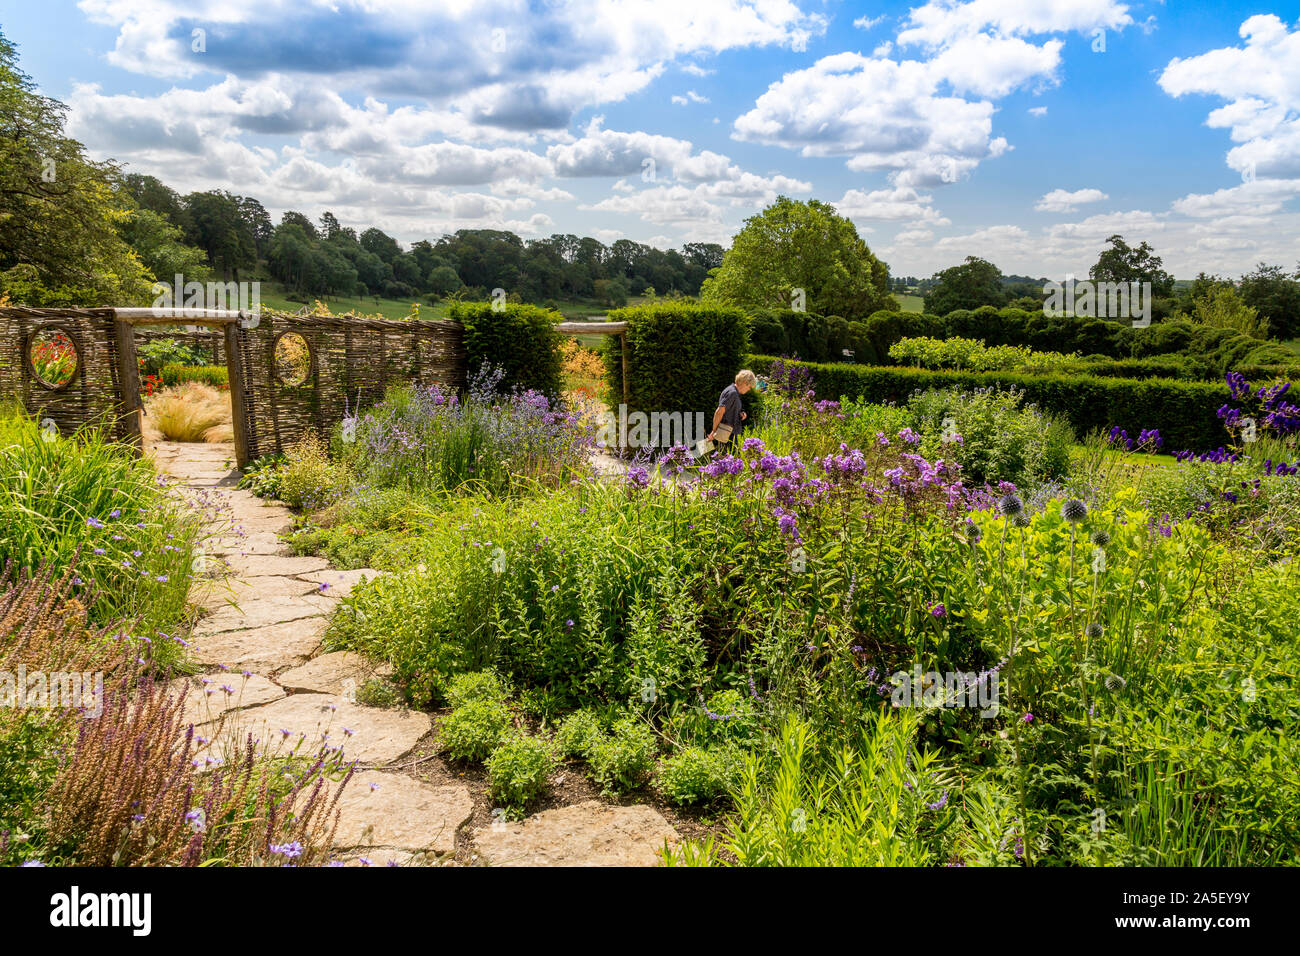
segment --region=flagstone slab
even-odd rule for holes
[[[347,696],[350,700],[369,679],[391,675],[392,669],[390,665],[370,661],[352,651],[336,651],[313,658],[305,664],[283,672],[277,676],[277,682],[287,689],[297,692],[312,692]]]
[[[315,753],[320,744],[342,748],[344,759],[369,764],[384,764],[395,760],[411,750],[432,728],[431,716],[417,711],[374,708],[353,704],[335,695],[319,694],[294,694],[262,706],[233,712],[222,727],[218,742],[242,741],[250,732],[261,746],[272,752],[283,741],[290,748],[301,738],[306,738],[298,752]]]
[[[191,598],[200,606],[215,611],[230,605],[273,598],[318,595],[319,584],[294,577],[267,575],[243,580],[231,579],[224,582],[216,581],[196,585]]]
[[[438,786],[415,779],[405,774],[365,771],[356,773],[343,789],[338,801],[340,820],[334,841],[336,849],[363,850],[363,856],[375,857],[365,849],[381,847],[441,855],[454,854],[457,830],[473,815],[474,804],[468,787],[462,784]]]
[[[216,554],[239,555],[289,555],[288,548],[283,539],[275,532],[248,532],[245,528],[245,533],[241,534],[236,529],[232,529],[221,537],[208,541],[208,549]]]
[[[661,863],[660,853],[666,841],[671,846],[678,842],[680,836],[661,814],[647,805],[609,806],[595,799],[574,805],[548,810],[516,823],[499,821],[475,831],[475,845],[483,863],[495,866],[655,866]]]
[[[324,617],[307,617],[258,628],[229,631],[191,639],[194,660],[207,665],[225,665],[235,671],[246,670],[268,674],[304,663],[318,648],[327,623]]]
[[[268,575],[282,576],[289,575],[296,576],[326,569],[330,566],[326,558],[308,556],[250,555],[244,556],[234,555],[226,557],[226,562],[232,574],[247,578]]]
[[[227,631],[252,629],[325,614],[334,607],[329,601],[314,594],[259,598],[242,602],[236,606],[227,606],[200,620],[193,631],[197,638]]]
[[[183,713],[185,724],[201,725],[220,718],[225,713],[243,708],[262,705],[286,696],[285,689],[257,673],[245,677],[242,673],[214,671],[209,673],[176,680],[169,685],[168,693],[183,693],[185,697]]]

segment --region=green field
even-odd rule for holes
[[[329,307],[333,314],[340,315],[352,313],[369,315],[380,314],[389,319],[404,319],[412,314],[412,301],[377,297],[302,296],[314,300],[318,299]],[[607,313],[607,308],[592,301],[580,301],[560,300],[557,306],[567,319],[575,321],[597,321]],[[305,303],[289,300],[288,293],[281,284],[264,280],[261,285],[261,303],[269,308],[287,311],[297,311],[305,307]],[[449,303],[446,299],[434,304],[419,302],[421,318],[446,318]],[[644,304],[647,300],[642,297],[631,297],[628,302],[629,306]],[[601,336],[583,336],[584,344],[598,343]]]
[[[919,313],[923,311],[923,297],[918,295],[904,294],[895,293],[894,297],[898,301],[901,311]]]

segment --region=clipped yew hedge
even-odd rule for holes
[[[471,377],[486,363],[502,368],[506,372],[500,387],[507,389],[534,389],[554,399],[558,397],[562,388],[562,363],[557,349],[561,336],[554,326],[564,318],[559,312],[532,305],[509,303],[499,310],[494,310],[490,302],[452,302],[448,316],[464,325],[468,370]]]
[[[715,304],[671,301],[610,311],[610,321],[626,321],[629,358],[629,410],[645,412],[704,412],[710,421],[720,393],[744,366],[749,347],[747,314],[738,308]],[[622,372],[620,344],[616,336],[609,337],[603,354],[613,407],[622,402],[621,390]]]
[[[1023,373],[938,371],[910,368],[793,362],[811,371],[817,396],[823,399],[858,398],[875,403],[894,402],[903,404],[915,390],[1013,386],[1025,393],[1026,400],[1072,425],[1081,437],[1094,430],[1107,430],[1117,425],[1134,435],[1144,429],[1157,428],[1165,441],[1165,451],[1214,449],[1225,442],[1227,436],[1215,412],[1229,399],[1227,385],[1157,378],[1139,380],[1083,375],[1032,375]],[[749,366],[761,374],[768,371],[775,357],[755,355],[749,358]]]

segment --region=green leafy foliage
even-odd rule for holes
[[[508,705],[503,701],[490,697],[469,700],[457,707],[442,719],[439,728],[439,740],[443,751],[451,758],[476,762],[485,760],[506,737],[511,725],[511,715]]]
[[[862,317],[880,309],[897,307],[889,291],[888,267],[871,252],[850,220],[837,214],[831,205],[815,200],[802,202],[783,197],[746,221],[723,258],[721,267],[706,279],[701,290],[701,301],[730,305],[775,308],[804,308],[817,314]],[[801,291],[804,301],[795,305]]]
[[[489,794],[498,805],[506,809],[508,815],[518,817],[545,792],[549,778],[558,768],[559,762],[553,743],[540,737],[521,734],[511,734],[493,750],[486,764],[489,780]]]
[[[628,411],[704,413],[711,416],[722,390],[733,381],[747,352],[747,319],[744,312],[729,306],[675,301],[611,311],[610,320],[627,322],[629,396],[627,401]],[[610,336],[603,353],[608,383],[622,383],[622,354],[618,337]],[[610,395],[612,405],[622,401],[622,392]]]
[[[465,326],[465,346],[469,369],[477,369],[486,365],[504,370],[503,389],[533,389],[553,399],[559,396],[562,385],[562,364],[557,349],[560,337],[553,326],[564,319],[559,313],[535,306],[505,303],[498,309],[493,302],[453,302],[448,315]]]

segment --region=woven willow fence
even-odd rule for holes
[[[72,434],[84,426],[103,427],[116,439],[129,442],[137,436],[136,399],[123,400],[138,384],[130,326],[116,321],[113,309],[38,309],[0,308],[0,396],[15,396],[45,429],[52,426],[62,434]],[[42,333],[65,335],[75,355],[75,364],[67,381],[53,383],[42,380],[33,364],[32,351]]]
[[[405,382],[463,389],[467,374],[462,325],[449,320],[381,320],[352,317],[285,317],[263,314],[256,328],[238,330],[241,380],[238,385],[232,375],[232,394],[238,386],[244,398],[248,461],[269,454],[283,454],[309,433],[324,438],[351,411],[378,403],[389,385]],[[306,350],[305,367],[277,363],[277,353]]]
[[[53,422],[60,433],[71,434],[85,425],[105,424],[114,438],[141,446],[139,384],[136,341],[169,338],[205,349],[227,361],[238,465],[268,454],[284,454],[310,433],[325,439],[348,412],[377,403],[390,385],[405,382],[459,389],[465,387],[467,375],[463,326],[451,320],[380,320],[354,317],[278,316],[263,314],[256,324],[233,313],[187,314],[181,321],[210,328],[201,332],[136,328],[163,324],[146,309],[46,309],[0,308],[0,395],[14,395],[42,423]],[[31,355],[34,338],[43,332],[67,335],[78,360],[70,378],[62,383],[46,383],[37,375]],[[296,356],[298,362],[285,362],[285,353]]]

